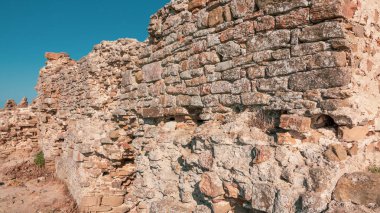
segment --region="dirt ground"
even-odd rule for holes
[[[61,181],[56,179],[52,173],[43,168],[38,167],[33,163],[33,159],[21,160],[16,156],[11,156],[6,159],[0,159],[0,213],[56,213],[60,212],[69,213],[75,213],[77,212],[75,203],[69,194],[66,187]]]

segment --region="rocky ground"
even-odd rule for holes
[[[37,166],[33,163],[33,159],[26,160],[13,154],[4,159],[0,159],[0,213],[51,213],[59,212],[72,213],[77,212],[75,204],[69,195],[66,187],[62,182],[54,177],[51,172]]]

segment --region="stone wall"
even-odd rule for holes
[[[340,194],[344,189],[333,189],[345,173],[366,172],[369,165],[379,165],[380,157],[378,140],[379,72],[378,56],[379,42],[379,3],[374,0],[287,0],[178,0],[170,3],[151,17],[148,40],[144,42],[128,39],[122,39],[112,42],[105,41],[95,47],[89,55],[75,62],[65,53],[47,53],[47,65],[41,70],[37,90],[39,95],[36,101],[40,144],[51,167],[55,167],[58,176],[65,181],[83,212],[212,212],[332,212],[340,208],[344,211],[353,211],[359,208],[374,212],[380,202],[375,199],[362,200],[356,205],[349,203],[350,199]]]
[[[19,156],[17,156],[21,161],[29,158],[39,151],[38,138],[37,119],[31,107],[27,108],[24,104],[18,109],[15,104],[8,108],[11,102],[14,103],[14,101],[8,101],[5,109],[0,111],[0,159],[5,159],[12,155],[16,154],[16,150],[22,150],[24,151],[22,155],[18,152]]]

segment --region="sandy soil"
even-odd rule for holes
[[[0,159],[0,213],[54,213],[58,212],[73,213],[77,212],[75,204],[67,191],[67,189],[63,183],[55,178],[52,173],[43,168],[40,168],[33,163],[33,159],[21,160],[10,157],[6,159]]]

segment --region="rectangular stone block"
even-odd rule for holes
[[[254,52],[259,51],[270,49],[274,49],[278,48],[285,47],[290,43],[290,31],[288,30],[275,30],[277,31],[266,32],[268,33],[256,35],[251,39],[248,42],[248,51]]]
[[[211,86],[211,93],[215,94],[224,93],[230,93],[231,89],[231,83],[230,83],[226,81],[216,81],[218,82],[213,82]]]
[[[350,69],[338,68],[329,68],[301,73],[297,73],[290,76],[289,81],[289,88],[294,91],[305,91],[315,89],[325,89],[329,88],[345,86],[351,82],[352,71]]]
[[[279,28],[293,28],[298,27],[298,26],[307,24],[309,19],[309,8],[300,8],[302,9],[294,10],[287,14],[278,16],[276,18],[276,27]]]
[[[353,0],[313,0],[312,2],[312,6],[310,12],[310,20],[314,22],[317,22],[329,19],[332,19],[341,17],[348,18],[352,18],[359,5],[358,5],[357,1]]]
[[[104,197],[103,195],[102,201],[102,205],[107,206],[116,207],[121,205],[122,203],[123,205],[124,200],[124,196],[109,195],[105,195]]]
[[[308,0],[288,0],[284,1],[284,0],[279,1],[273,0],[257,0],[256,2],[258,6],[260,9],[265,11],[265,13],[272,15],[278,14],[280,13],[284,13],[288,11],[292,10],[299,7],[307,7],[309,4]]]
[[[303,42],[308,42],[321,41],[336,38],[344,38],[344,33],[343,28],[339,22],[335,22],[334,21],[330,22],[325,22],[304,28],[301,33],[299,39]]]
[[[311,55],[325,50],[328,48],[328,44],[324,42],[320,41],[322,42],[309,43],[305,43],[296,45],[291,47],[291,55],[294,56],[298,56]]]
[[[306,61],[302,58],[293,58],[289,59],[280,61],[275,61],[271,63],[270,64],[266,69],[266,75],[270,77],[285,75],[301,71],[305,71],[307,68],[307,61]]]
[[[289,115],[285,114],[280,117],[280,123],[279,127],[280,127],[287,130],[291,130],[299,132],[306,132],[310,130],[311,128],[311,118],[295,115]]]
[[[245,93],[241,95],[241,98],[243,105],[249,106],[250,105],[268,105],[270,101],[271,97],[272,96],[262,93],[257,93],[253,92],[251,93]]]
[[[224,95],[220,95],[220,103],[225,106],[230,106],[234,105],[239,104],[241,103],[240,96],[238,95],[222,94]]]
[[[161,65],[161,62],[156,62],[149,64],[145,65],[142,67],[143,77],[144,82],[153,82],[161,79],[162,77],[163,69]]]

